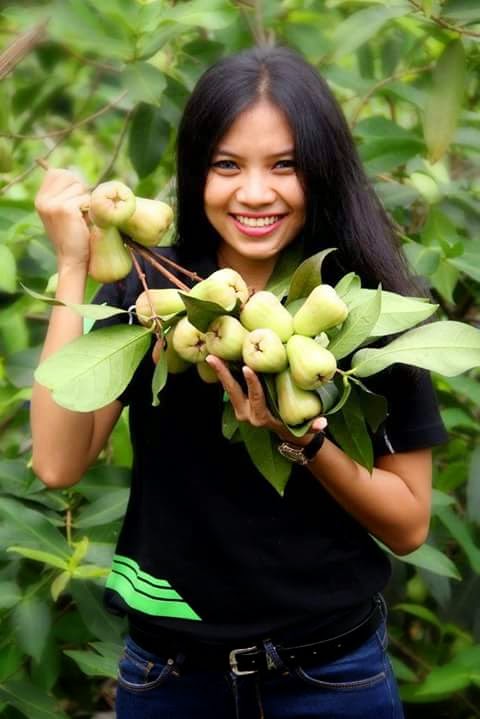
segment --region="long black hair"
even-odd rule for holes
[[[323,281],[333,284],[344,274],[353,270],[360,275],[364,287],[375,288],[380,282],[383,289],[406,295],[426,294],[410,274],[405,258],[386,214],[374,192],[364,171],[343,113],[324,79],[297,53],[284,47],[257,47],[219,60],[202,75],[187,102],[180,125],[177,142],[177,233],[175,245],[186,260],[202,254],[214,254],[220,238],[206,217],[203,200],[206,177],[214,150],[240,113],[264,98],[284,112],[295,139],[295,160],[306,197],[306,221],[301,234],[305,258],[326,247],[339,248],[327,256],[322,273]]]

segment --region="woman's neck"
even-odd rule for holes
[[[235,253],[229,252],[229,248],[220,247],[217,254],[217,260],[219,268],[229,267],[239,272],[249,287],[257,291],[264,289],[273,271],[277,258],[276,256],[263,260],[253,260],[240,256]]]

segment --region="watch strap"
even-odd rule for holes
[[[315,456],[322,446],[325,440],[326,436],[323,431],[318,431],[314,436],[310,442],[303,448],[303,453],[305,457],[310,462]]]

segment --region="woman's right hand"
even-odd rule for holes
[[[66,267],[88,267],[89,257],[89,240],[90,230],[82,211],[88,208],[90,201],[90,194],[82,181],[72,171],[61,169],[49,169],[46,174],[39,190],[35,198],[35,207],[41,219],[47,233],[56,250],[59,269]]]

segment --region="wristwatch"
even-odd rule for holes
[[[305,465],[312,461],[315,456],[322,446],[325,440],[326,435],[323,431],[319,431],[306,446],[300,446],[286,442],[282,442],[277,448],[280,454],[290,461],[301,465]]]

